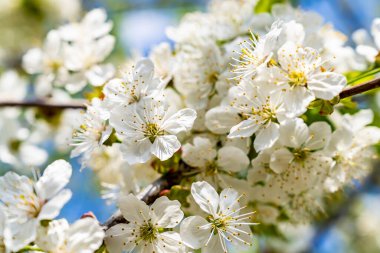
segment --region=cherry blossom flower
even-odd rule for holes
[[[8,172],[2,177],[0,177],[0,185],[1,193],[0,197],[1,203],[1,207],[6,213],[9,224],[9,230],[12,235],[12,239],[7,246],[13,251],[17,251],[35,240],[37,233],[37,228],[42,220],[51,220],[58,216],[60,210],[63,206],[71,197],[71,191],[67,189],[62,190],[69,181],[72,172],[71,165],[62,160],[57,160],[48,166],[41,177],[35,182],[24,176],[20,176],[13,172]]]
[[[94,252],[101,246],[105,234],[102,227],[101,227],[96,219],[90,218],[83,218],[70,225],[68,223],[65,219],[53,220],[46,227],[40,226],[38,230],[36,242],[39,248],[40,248],[47,252],[56,252],[85,253]]]
[[[211,185],[204,181],[198,182],[192,184],[191,193],[196,202],[203,211],[208,215],[206,219],[199,216],[192,216],[185,218],[181,225],[180,230],[181,238],[186,245],[194,249],[202,249],[202,252],[227,252],[227,242],[231,243],[236,246],[243,247],[252,246],[252,233],[249,226],[255,224],[250,221],[253,212],[240,214],[240,211],[245,207],[241,207],[239,202],[242,196],[235,190],[231,188],[224,189],[219,195]]]
[[[133,67],[123,80],[118,78],[110,80],[105,86],[103,90],[105,97],[105,101],[110,107],[114,107],[118,105],[125,105],[135,103],[146,97],[158,99],[163,98],[163,87],[158,79],[154,77],[154,66],[151,60],[147,59],[142,59],[135,64],[137,65]]]
[[[181,110],[171,115],[168,114],[166,106],[162,102],[149,99],[147,99],[143,102],[141,107],[135,104],[124,106],[120,106],[111,111],[110,124],[114,127],[117,132],[123,139],[121,147],[125,158],[130,164],[143,163],[149,160],[153,155],[162,160],[167,160],[180,148],[181,144],[175,135],[181,132],[185,132],[190,131],[196,117],[196,112],[189,108]]]
[[[181,241],[180,235],[173,231],[167,230],[178,226],[184,215],[180,208],[180,203],[176,200],[172,201],[164,196],[157,199],[150,207],[142,201],[136,198],[132,193],[128,195],[120,197],[119,202],[120,209],[124,217],[129,223],[127,224],[117,224],[106,231],[106,236],[105,241],[107,246],[107,250],[111,253],[130,252],[134,252],[149,253],[153,252],[162,253],[170,253],[185,252],[185,248]]]

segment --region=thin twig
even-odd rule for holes
[[[75,100],[69,103],[54,103],[43,101],[35,100],[37,101],[0,101],[0,107],[24,107],[22,108],[31,107],[45,108],[56,109],[85,109],[85,101],[81,100]],[[340,99],[342,99],[363,93],[372,90],[376,89],[380,87],[380,78],[377,78],[368,82],[350,87],[342,91],[339,95]]]
[[[37,101],[20,101],[22,102],[16,101],[0,101],[0,107],[20,107],[24,108],[29,107],[46,108],[51,109],[85,109],[85,100],[75,100],[71,102],[63,103],[56,103],[41,101],[35,100]]]

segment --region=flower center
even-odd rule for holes
[[[264,124],[269,122],[270,121],[277,121],[276,115],[275,113],[269,105],[269,103],[265,104],[259,109],[252,108],[252,114],[256,116],[259,116],[264,122]]]
[[[307,79],[304,73],[302,72],[297,71],[293,71],[289,73],[288,77],[289,79],[289,83],[292,87],[297,86],[306,86],[307,82]]]
[[[144,136],[149,138],[149,139],[152,144],[155,140],[157,136],[161,136],[164,135],[164,131],[160,129],[158,125],[155,123],[147,123],[145,127]]]
[[[140,238],[145,241],[153,242],[156,239],[158,231],[153,225],[149,222],[140,227]]]
[[[217,72],[212,72],[210,73],[209,73],[207,77],[207,81],[212,84],[216,83],[217,79],[218,81],[218,76],[219,76]]]
[[[32,218],[34,218],[38,217],[39,214],[44,203],[42,202],[44,201],[39,200],[37,196],[33,194],[28,196],[21,194],[20,196],[19,194],[19,199],[18,208],[26,210],[28,216]]]
[[[217,230],[223,230],[225,231],[230,220],[234,219],[233,218],[229,216],[221,216],[217,218],[216,218],[211,215],[207,217],[207,219],[210,223],[212,228],[214,231],[214,233],[217,233]]]
[[[297,149],[293,150],[294,159],[297,161],[302,161],[306,159],[310,153],[311,151],[309,149],[305,148],[299,148],[301,149]]]
[[[218,170],[218,166],[216,162],[214,161],[210,162],[207,162],[206,164],[205,171],[205,175],[207,176],[211,176],[217,174]]]

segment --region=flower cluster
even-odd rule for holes
[[[30,49],[23,57],[23,66],[27,73],[35,75],[36,85],[33,89],[36,97],[66,102],[90,84],[92,91],[84,112],[26,110],[22,117],[38,131],[20,127],[20,111],[9,109],[0,112],[0,130],[6,133],[0,137],[0,160],[17,168],[37,167],[46,162],[48,154],[38,146],[54,132],[57,147],[64,151],[71,148],[71,158],[79,158],[82,168],[90,168],[96,173],[102,187],[102,196],[109,203],[116,202],[126,222],[101,227],[94,217],[85,217],[71,224],[64,219],[57,219],[61,209],[71,196],[71,190],[64,189],[72,174],[71,166],[61,159],[47,167],[41,177],[35,172],[35,181],[10,171],[0,178],[0,252],[34,251],[88,253],[103,250],[111,253],[132,252],[229,252],[231,247],[246,249],[253,246],[252,226],[258,224],[257,231],[271,236],[285,228],[289,230],[301,224],[309,224],[318,213],[324,211],[327,198],[364,179],[371,170],[375,153],[373,146],[380,142],[380,129],[371,125],[376,115],[369,109],[350,108],[339,96],[348,85],[360,79],[361,75],[348,82],[349,72],[371,71],[362,75],[367,78],[376,74],[380,47],[379,19],[375,20],[372,28],[373,44],[362,29],[353,34],[358,46],[356,50],[346,45],[347,38],[321,19],[318,14],[301,10],[286,4],[274,4],[268,13],[253,13],[257,0],[213,0],[207,12],[188,13],[177,27],[167,28],[167,35],[175,44],[162,43],[153,48],[147,57],[136,60],[127,68],[117,73],[112,65],[103,63],[113,49],[116,39],[110,34],[113,24],[108,20],[104,10],[96,9],[86,14],[80,22],[69,23],[49,32],[43,47]],[[12,70],[0,77],[0,99],[25,100],[28,89],[25,80]],[[12,97],[6,95],[12,88]]]
[[[123,216],[130,223],[126,224],[118,224],[107,230],[105,242],[110,253],[127,252],[158,252],[162,253],[167,252],[189,252],[189,249],[198,249],[202,248],[205,252],[227,252],[227,243],[231,243],[238,246],[244,247],[252,245],[252,233],[249,226],[255,224],[250,222],[252,213],[241,213],[242,208],[239,203],[242,196],[235,190],[231,188],[224,189],[219,195],[211,185],[204,181],[194,183],[191,187],[191,193],[193,198],[202,210],[208,214],[207,220],[199,216],[190,216],[183,220],[184,214],[180,208],[181,204],[176,200],[169,200],[166,196],[160,197],[150,206],[138,199],[132,194],[120,197],[118,201],[119,207]],[[180,224],[180,233],[173,231]]]
[[[94,86],[100,86],[113,77],[115,70],[111,64],[101,64],[113,49],[115,42],[115,38],[109,34],[113,25],[111,21],[107,21],[107,17],[105,11],[101,9],[96,9],[89,12],[79,23],[69,23],[49,32],[46,37],[43,47],[30,49],[23,57],[23,68],[30,74],[38,74],[35,88],[37,96],[44,97],[52,94],[55,87],[63,87],[71,93],[76,93],[82,90],[88,83]]]
[[[6,252],[16,252],[30,245],[38,251],[51,252],[92,252],[99,248],[102,242],[104,236],[104,232],[95,219],[87,218],[78,221],[70,226],[65,219],[53,220],[58,216],[61,209],[71,198],[71,191],[67,189],[63,189],[69,181],[72,173],[71,165],[63,160],[57,160],[48,166],[41,177],[35,179],[34,181],[25,176],[21,176],[13,172],[7,172],[4,176],[0,177],[0,222],[1,224],[0,245],[4,245]],[[37,172],[34,177],[39,177]]]
[[[293,8],[288,5],[274,5],[271,13],[253,15],[249,13],[232,14],[231,9],[249,9],[255,4],[249,1],[213,1],[208,13],[194,13],[186,15],[178,27],[167,29],[168,36],[176,42],[173,51],[168,44],[161,44],[154,48],[148,58],[140,60],[119,78],[112,79],[104,85],[101,100],[95,98],[86,111],[84,123],[74,132],[73,143],[76,147],[72,156],[83,154],[83,165],[96,156],[106,157],[102,168],[92,163],[105,188],[103,196],[111,201],[126,193],[137,193],[146,183],[136,174],[136,170],[155,171],[159,173],[181,173],[195,181],[206,181],[217,189],[233,187],[239,192],[248,192],[247,205],[253,210],[261,210],[258,218],[261,223],[270,224],[282,221],[297,223],[310,220],[313,215],[323,210],[323,201],[325,197],[362,178],[368,173],[373,154],[371,146],[380,140],[379,128],[366,126],[374,120],[371,111],[361,111],[352,115],[340,115],[338,111],[329,117],[313,118],[321,104],[336,105],[340,94],[347,84],[344,72],[362,69],[366,62],[353,49],[345,45],[345,38],[330,25],[323,24],[322,19],[319,15]],[[226,213],[222,210],[216,211],[205,210],[216,217]],[[180,182],[184,192],[189,192],[187,182]],[[195,203],[185,199],[186,205],[192,207]],[[221,234],[222,238],[232,238],[231,235]],[[150,180],[158,177],[154,171]],[[226,251],[226,245],[222,244],[221,251]],[[339,61],[350,61],[344,64]]]

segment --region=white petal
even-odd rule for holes
[[[316,150],[324,148],[329,141],[330,141],[331,135],[331,128],[329,124],[325,122],[316,122],[312,124],[309,127],[310,136],[305,146],[306,147],[312,150]]]
[[[256,123],[254,120],[249,119],[241,122],[239,124],[232,127],[228,136],[230,138],[245,137],[249,137],[253,135],[260,127],[261,125]]]
[[[287,90],[285,93],[284,98],[284,102],[287,109],[288,114],[291,116],[296,116],[300,115],[306,111],[307,107],[315,98],[313,94],[307,89],[304,87],[296,87],[291,90]]]
[[[212,236],[210,241],[206,247],[202,248],[202,253],[212,253],[219,252],[223,253],[226,252],[224,248],[223,250],[221,239],[220,241],[220,237],[225,243],[225,241],[226,240],[221,237],[218,236],[218,234]]]
[[[156,139],[151,147],[151,153],[153,154],[157,157],[162,161],[166,160],[173,156],[174,153],[180,149],[181,145],[176,136],[172,135],[163,135],[165,136],[160,136],[156,138]]]
[[[10,232],[12,236],[11,238],[6,238],[8,241],[5,242],[6,244],[12,252],[16,252],[18,251],[32,242],[36,239],[36,230],[38,225],[38,221],[35,219],[31,219],[24,223],[13,223],[9,225],[10,231]]]
[[[270,164],[270,168],[275,172],[279,174],[285,171],[289,168],[291,162],[294,158],[293,154],[287,149],[285,148],[281,148],[283,149],[276,150],[271,156]]]
[[[86,253],[91,253],[96,251],[100,247],[103,242],[103,239],[105,234],[102,228],[97,220],[93,218],[84,218],[80,219],[70,226],[68,232],[67,247],[69,252]]]
[[[215,145],[211,143],[211,141],[207,138],[205,138],[197,136],[198,137],[195,137],[193,141],[193,145],[188,143],[182,146],[182,158],[185,162],[191,166],[196,167],[202,167],[206,166],[206,163],[214,160],[217,154],[216,152]]]
[[[165,196],[163,196],[159,198],[155,200],[155,201],[150,208],[152,215],[152,220],[155,225],[156,223],[158,227],[163,228],[173,228],[178,225],[183,218],[184,214],[180,208],[181,206],[180,202],[176,200],[170,200]]]
[[[208,237],[210,236],[211,230],[210,228],[203,228],[205,229],[199,228],[209,223],[203,218],[199,216],[190,216],[192,217],[185,218],[181,224],[180,229],[180,234],[183,241],[187,246],[192,248],[194,249],[198,249],[204,246],[207,241]]]
[[[223,168],[225,171],[238,172],[247,168],[250,162],[249,158],[248,157],[241,149],[231,146],[226,146],[218,150],[218,158],[217,162],[219,166]]]
[[[191,130],[192,127],[197,116],[197,115],[196,111],[192,109],[187,108],[179,111],[172,115],[166,120],[165,120],[163,126],[162,124],[162,129],[163,129],[172,134],[177,134],[181,132],[186,131],[184,132]]]
[[[342,75],[337,73],[331,72],[320,72],[322,73],[314,74],[311,78],[311,80],[308,80],[308,89],[312,91],[315,96],[315,97],[320,98],[326,100],[330,100],[332,99],[340,93],[346,85],[347,83],[347,78]]]
[[[233,212],[240,207],[239,200],[240,194],[235,189],[229,188],[225,188],[220,194],[219,204],[220,206],[220,210],[223,214],[227,215]]]
[[[115,67],[111,64],[106,64],[102,65],[97,65],[93,66],[90,70],[86,71],[85,75],[91,85],[95,86],[101,86],[105,84],[108,80],[112,78],[115,72]]]
[[[43,205],[39,214],[38,217],[39,220],[51,220],[55,218],[59,215],[60,211],[65,204],[69,201],[72,195],[71,191],[68,189],[64,189],[53,197],[47,203]]]
[[[130,164],[144,163],[146,162],[152,157],[151,150],[152,144],[149,139],[143,139],[143,140],[135,142],[134,141],[126,143],[122,143],[121,148],[120,146],[124,159]]]
[[[191,189],[191,193],[194,199],[201,209],[207,213],[214,215],[215,215],[218,209],[219,196],[215,189],[208,183],[204,181],[200,182],[196,182],[192,184]]]
[[[106,235],[104,240],[106,245],[107,251],[110,253],[114,253],[129,252],[135,248],[136,244],[134,240],[135,236],[133,231],[136,227],[129,223],[130,224],[124,224],[120,223],[112,227],[106,231]]]
[[[114,47],[115,43],[115,37],[111,35],[107,35],[103,37],[96,41],[96,45],[94,45],[95,53],[94,51],[92,56],[96,58],[98,63],[104,61],[104,60],[112,51]]]
[[[146,220],[150,218],[149,215],[149,208],[147,204],[132,194],[130,194],[126,196],[120,196],[118,203],[119,208],[125,219],[132,223],[136,222],[139,224],[143,224]]]
[[[279,139],[282,144],[288,147],[294,148],[298,148],[302,146],[301,145],[305,143],[309,136],[309,130],[307,126],[303,121],[302,119],[296,118],[298,119],[289,120],[284,123],[280,128],[280,139]]]
[[[37,74],[42,72],[43,70],[43,53],[41,49],[37,48],[33,48],[28,51],[27,52],[23,57],[22,62],[23,67],[27,73],[32,74]]]
[[[165,249],[165,251],[158,251],[156,252],[169,253],[183,253],[187,252],[185,249],[185,247],[182,242],[181,238],[179,234],[173,231],[168,231],[159,234],[157,240],[157,244],[159,244],[160,245],[156,248],[162,249],[160,250]]]
[[[35,189],[39,198],[44,199],[49,199],[55,195],[67,185],[71,177],[72,173],[72,168],[70,164],[63,160],[57,160],[50,164],[45,170],[42,176],[35,185]]]
[[[257,153],[265,149],[272,147],[274,143],[278,140],[280,134],[279,129],[280,128],[278,124],[274,123],[270,123],[270,124],[262,128],[256,133],[256,137],[254,143],[254,147]]]
[[[241,120],[238,114],[227,107],[215,107],[206,112],[205,119],[205,124],[208,129],[212,132],[218,134],[225,134],[229,132],[232,127],[240,123]]]

